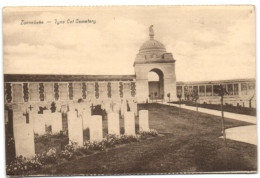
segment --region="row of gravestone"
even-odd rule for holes
[[[43,114],[32,113],[34,112],[29,113],[32,119],[27,123],[26,118],[22,112],[13,112],[13,125],[16,155],[18,156],[21,155],[25,157],[30,157],[35,154],[34,137],[34,132],[40,135],[45,133],[45,129],[46,125],[51,125],[52,129],[52,133],[59,133],[62,128],[62,124],[61,113],[52,113],[48,111]],[[67,113],[68,119],[68,131],[69,141],[77,142],[79,146],[83,146],[83,129],[89,128],[91,142],[98,141],[96,142],[103,140],[103,135],[102,116],[98,115],[91,115],[87,110],[83,110],[80,115],[76,110],[72,110]],[[135,112],[124,112],[124,125],[125,135],[135,135]],[[114,113],[110,112],[112,113],[108,113],[108,134],[113,134],[120,135],[119,113]],[[139,110],[139,131],[149,131],[148,110]]]

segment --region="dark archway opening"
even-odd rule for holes
[[[149,97],[151,100],[156,99],[163,99],[164,97],[164,79],[163,72],[161,70],[157,69],[152,69],[148,74],[148,81],[149,93]]]

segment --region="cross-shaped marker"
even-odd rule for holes
[[[26,116],[26,123],[29,123],[29,113],[27,111],[26,109],[26,113],[22,115],[25,116]]]
[[[31,111],[33,107],[30,105],[30,107],[28,107],[30,110]]]
[[[93,104],[93,102],[91,106],[90,105],[91,111],[91,115],[93,115],[93,111],[95,107]]]

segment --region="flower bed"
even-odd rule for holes
[[[65,146],[65,148],[58,153],[56,148],[52,147],[47,151],[40,154],[36,154],[33,158],[29,159],[21,156],[15,158],[11,163],[7,165],[7,175],[28,175],[30,171],[36,171],[46,166],[51,165],[55,165],[61,162],[76,159],[80,157],[94,153],[94,151],[103,151],[108,148],[112,148],[116,146],[116,145],[125,144],[133,142],[138,142],[138,141],[152,137],[158,136],[158,132],[152,128],[150,131],[139,131],[137,135],[134,136],[130,135],[114,135],[108,134],[103,140],[99,142],[95,142],[85,141],[83,147],[78,146],[78,144],[70,141],[70,143]],[[44,136],[40,137],[36,137],[36,142],[43,141],[47,143],[50,136]]]

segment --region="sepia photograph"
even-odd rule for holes
[[[257,148],[256,77],[255,7],[251,5],[230,5],[198,6],[110,6],[60,7],[3,7],[3,25],[4,119],[6,176],[76,176],[99,175],[142,175],[175,174],[208,174],[233,173],[254,174],[258,172]]]

